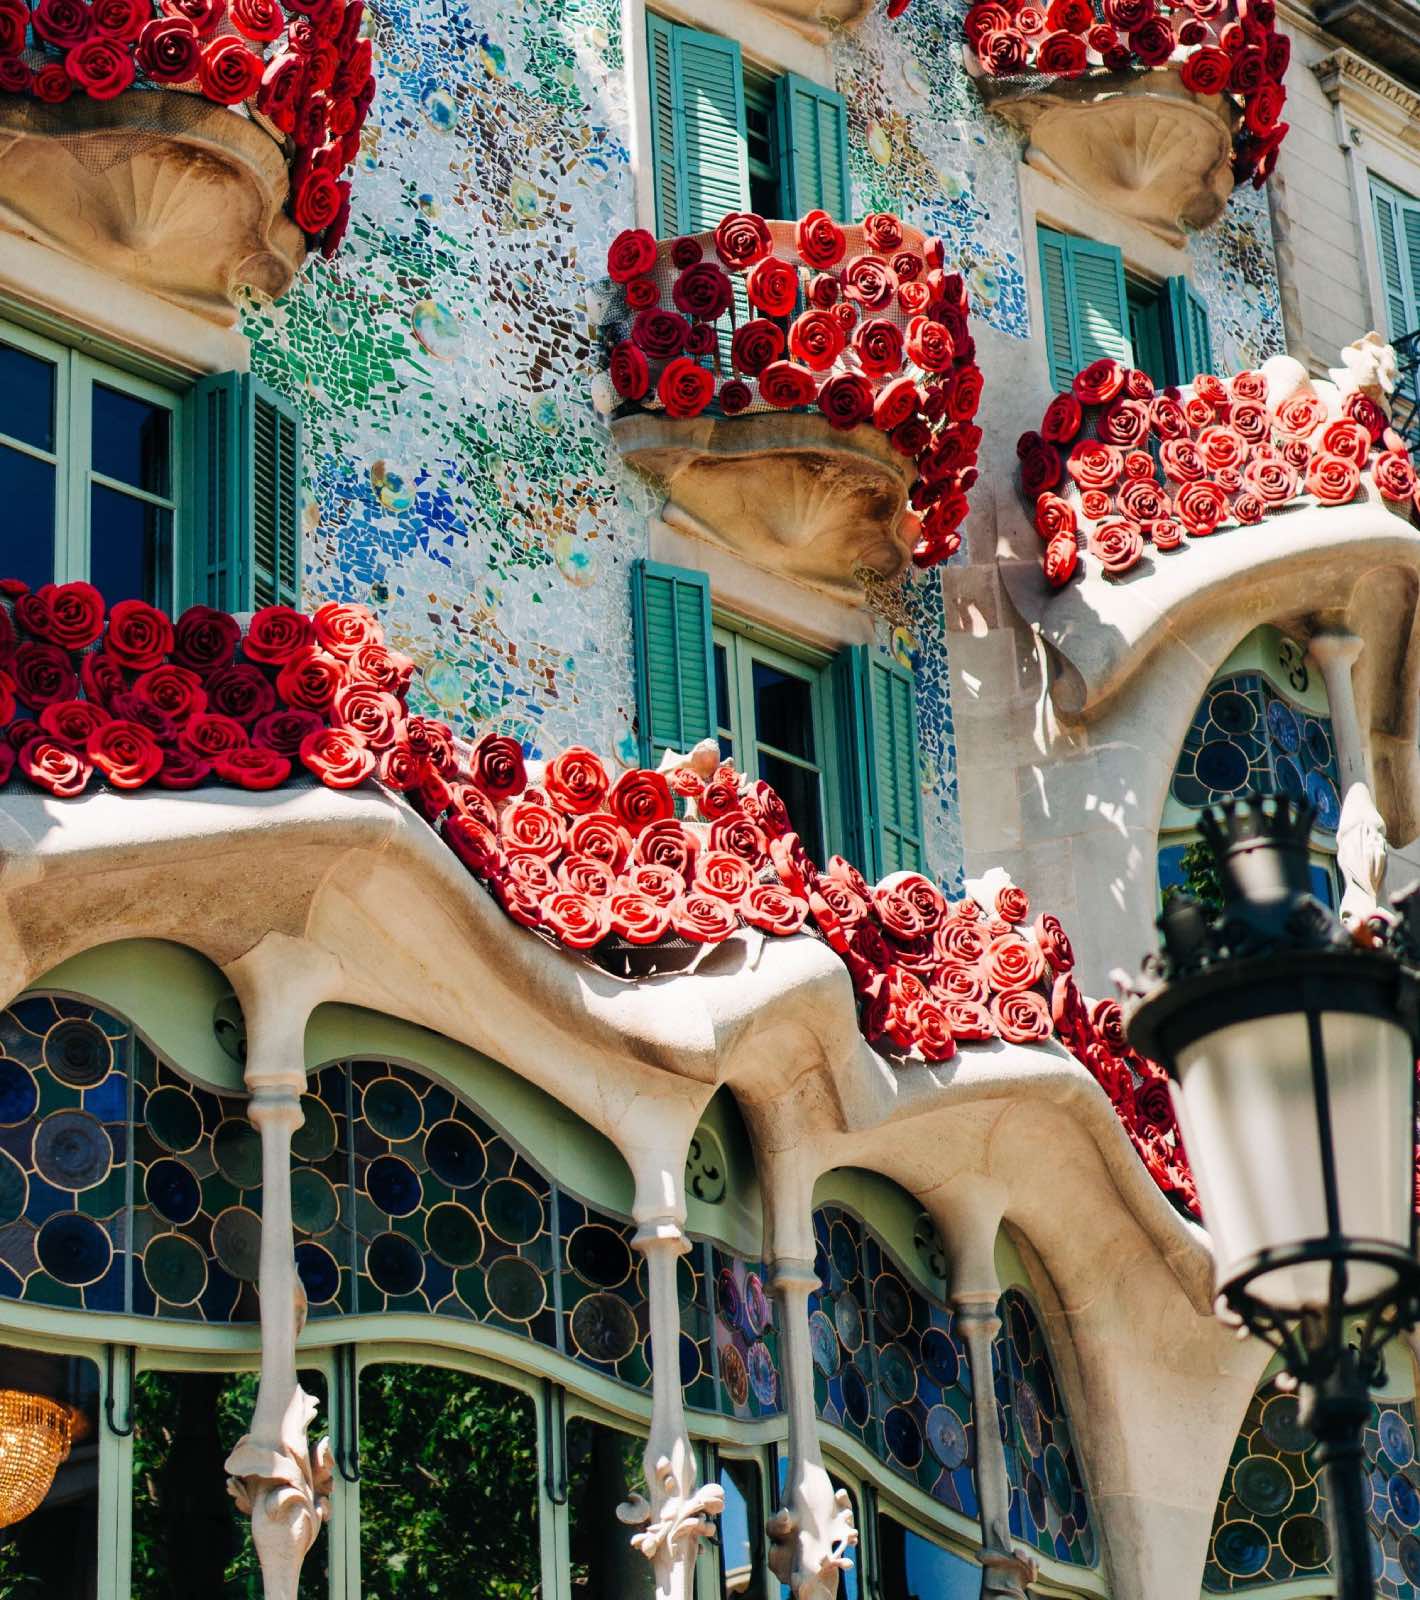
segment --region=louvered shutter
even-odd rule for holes
[[[842,223],[850,219],[851,202],[847,160],[846,106],[842,96],[795,74],[786,74],[775,81],[777,134],[781,168],[781,216],[794,219],[820,208]]]
[[[1214,369],[1209,316],[1206,303],[1184,276],[1177,276],[1167,280],[1170,342],[1170,380],[1184,386],[1202,373],[1211,373]]]
[[[681,30],[653,13],[647,11],[652,156],[653,161],[657,232],[659,237],[673,237],[683,231],[681,220],[685,178],[683,162],[684,138],[676,73],[674,35]]]
[[[639,559],[632,568],[632,598],[639,742],[642,765],[655,767],[668,747],[684,753],[701,740],[715,736],[712,615],[708,578],[702,572]]]
[[[748,207],[749,185],[741,57],[737,41],[676,27],[673,42],[682,140],[683,183],[679,232],[692,233],[713,229],[725,215]]]
[[[274,603],[299,604],[301,573],[300,485],[301,477],[301,427],[299,413],[291,402],[248,374],[232,372],[206,377],[195,384],[189,407],[193,468],[191,496],[193,533],[187,597],[226,610],[243,611]]]
[[[1072,331],[1074,318],[1067,236],[1043,226],[1038,229],[1045,342],[1051,386],[1057,392],[1067,391],[1078,368]]]
[[[843,798],[850,856],[872,882],[898,870],[924,870],[914,686],[912,676],[893,658],[861,645],[843,651],[833,664],[845,791]]]
[[[1403,201],[1399,195],[1373,180],[1372,191],[1374,214],[1388,337],[1395,341],[1414,329],[1415,323],[1412,317],[1413,301],[1407,291],[1406,263],[1402,261],[1405,233],[1402,216]]]
[[[1133,365],[1122,255],[1117,248],[1040,226],[1038,230],[1047,357],[1052,385],[1058,392],[1068,389],[1075,373],[1104,356]]]

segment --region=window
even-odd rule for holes
[[[880,1590],[884,1600],[976,1600],[981,1592],[981,1569],[979,1565],[918,1534],[887,1514],[880,1514],[877,1520]]]
[[[683,752],[711,737],[740,769],[778,789],[806,846],[821,861],[831,853],[845,854],[873,880],[897,870],[924,870],[913,676],[894,657],[859,645],[831,654],[771,636],[729,617],[713,618],[711,589],[703,572],[641,560],[633,568],[633,617],[637,675],[637,708],[642,764],[656,766],[667,748]]]
[[[842,96],[795,74],[771,75],[744,65],[737,41],[685,27],[647,13],[651,120],[657,232],[661,237],[708,231],[727,213],[752,209],[767,217],[796,218],[817,207],[844,221],[850,206],[846,153],[846,113]]]
[[[1371,182],[1378,254],[1385,305],[1386,332],[1392,341],[1397,341],[1420,328],[1420,202],[1372,177]]]
[[[176,376],[159,382],[9,323],[0,323],[0,487],[10,512],[0,544],[0,567],[32,585],[88,578],[109,599],[142,598],[170,610],[198,599],[233,611],[279,601],[296,602],[299,592],[299,417],[289,403],[243,373],[220,374],[191,384]]]
[[[1038,226],[1046,352],[1052,386],[1059,392],[1068,389],[1075,373],[1099,358],[1110,357],[1143,369],[1161,386],[1187,383],[1214,365],[1206,304],[1184,277],[1172,277],[1157,285],[1126,275],[1122,254],[1116,247]]]

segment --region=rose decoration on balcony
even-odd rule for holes
[[[974,421],[982,391],[962,274],[946,270],[944,248],[884,212],[846,229],[819,210],[794,223],[766,221],[753,213],[730,214],[710,233],[657,242],[646,230],[625,230],[611,243],[607,261],[613,301],[608,317],[607,369],[622,412],[657,410],[673,420],[815,407],[834,429],[877,428],[917,470],[908,501],[918,524],[913,561],[927,567],[957,551],[982,433]]]
[[[1020,483],[1043,547],[1042,563],[1047,583],[1058,589],[1094,566],[1111,578],[1122,578],[1152,554],[1170,559],[1199,539],[1222,536],[1305,506],[1338,506],[1372,498],[1420,526],[1420,496],[1406,441],[1391,427],[1379,386],[1360,387],[1345,369],[1336,369],[1333,381],[1312,379],[1292,357],[1276,357],[1261,368],[1224,379],[1204,373],[1186,387],[1157,391],[1147,375],[1104,358],[1076,375],[1071,390],[1052,399],[1038,428],[1018,441]]]
[[[333,256],[347,228],[350,206],[349,169],[359,153],[361,131],[375,94],[371,41],[361,36],[363,0],[133,0],[40,0],[32,7],[23,0],[0,0],[0,92],[56,106],[77,95],[106,102],[132,89],[175,90],[243,113],[286,144],[291,178],[287,209],[311,247]]]
[[[1288,126],[1279,120],[1287,96],[1283,82],[1290,59],[1290,39],[1276,29],[1274,0],[1054,0],[1038,6],[1031,0],[974,0],[964,18],[966,64],[972,75],[989,80],[1061,81],[1176,68],[1183,88],[1200,97],[1224,96],[1234,109],[1233,172],[1235,182],[1250,181],[1260,189],[1273,168]]]

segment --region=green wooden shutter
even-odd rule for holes
[[[1040,226],[1038,230],[1047,357],[1053,387],[1058,391],[1068,389],[1075,373],[1104,356],[1133,364],[1122,254],[1117,248]]]
[[[1167,280],[1168,326],[1170,345],[1170,380],[1180,385],[1190,384],[1199,374],[1214,372],[1209,315],[1206,303],[1185,277],[1176,276]]]
[[[898,870],[924,870],[914,686],[912,675],[893,658],[866,646],[854,646],[842,652],[834,661],[834,685],[839,724],[848,854],[872,882]]]
[[[674,36],[678,30],[670,22],[647,11],[652,157],[653,163],[657,232],[660,237],[673,237],[682,232],[681,216],[685,180],[683,160],[684,140],[683,121],[676,79]]]
[[[695,743],[716,735],[714,696],[713,637],[709,583],[704,572],[638,559],[631,570],[639,746],[642,765],[655,767],[667,747],[686,753]]]
[[[242,611],[273,603],[299,604],[301,571],[300,483],[301,479],[301,422],[292,403],[248,374],[231,372],[200,379],[193,389],[190,406],[193,472],[191,496],[193,534],[186,602],[192,600],[229,610]]]
[[[1388,337],[1395,341],[1413,330],[1410,298],[1407,293],[1406,272],[1402,259],[1403,221],[1401,213],[1403,201],[1397,193],[1372,180],[1372,192],[1379,261],[1385,305]]]
[[[791,72],[776,79],[776,128],[780,161],[781,216],[796,219],[815,209],[822,209],[841,223],[850,220],[851,196],[847,162],[847,123],[844,97]]]

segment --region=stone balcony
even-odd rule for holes
[[[1043,14],[1028,6],[1012,15],[994,0],[978,0],[966,16],[965,62],[987,105],[1026,136],[1026,162],[1175,243],[1218,220],[1236,183],[1249,179],[1260,186],[1271,169],[1287,126],[1279,121],[1291,44],[1254,10],[1244,22],[1232,3],[1207,22],[1186,13],[1145,17],[1127,33],[1121,23],[1129,5],[1102,6],[1083,0],[1062,19],[1068,26],[1047,33]]]
[[[287,290],[309,251],[335,252],[349,212],[349,171],[373,94],[370,43],[360,36],[360,7],[337,1],[319,37],[303,12],[273,4],[257,41],[225,20],[202,31],[184,15],[154,15],[132,39],[90,38],[72,47],[48,37],[58,24],[37,13],[0,82],[0,228],[27,237],[224,326],[235,322],[237,294],[248,287],[275,298]]]
[[[842,599],[861,600],[863,576],[894,580],[912,563],[927,567],[956,550],[981,434],[974,421],[980,390],[962,277],[946,270],[941,246],[885,215],[842,229],[820,213],[793,224],[732,215],[715,232],[661,242],[636,229],[618,236],[608,262],[613,287],[602,325],[613,392],[611,430],[623,458],[665,485],[662,518],[680,531],[722,546],[764,569]]]

